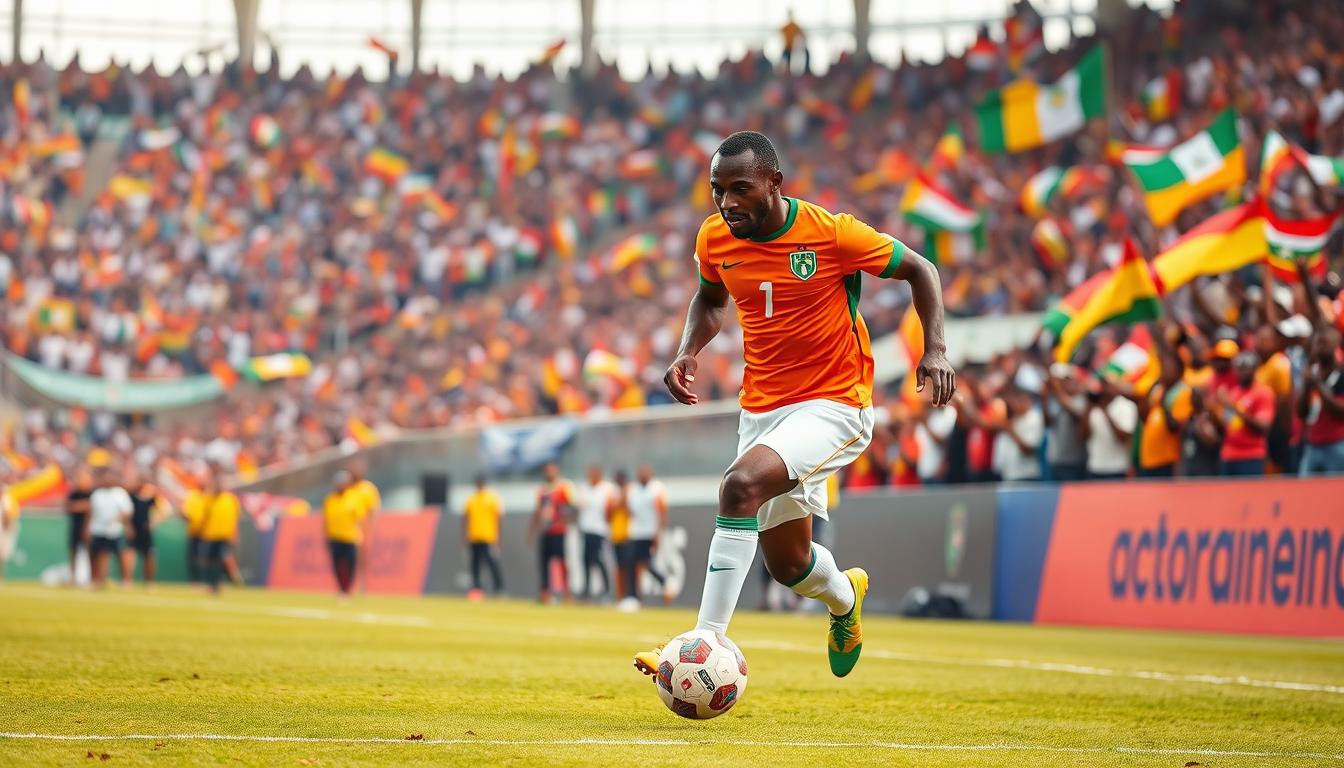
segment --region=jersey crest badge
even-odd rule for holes
[[[805,281],[811,278],[817,272],[817,265],[816,252],[812,250],[803,250],[789,253],[789,264],[791,272],[798,278]]]

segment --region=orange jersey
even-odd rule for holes
[[[788,213],[784,226],[773,234],[741,241],[733,236],[718,212],[706,220],[698,232],[695,254],[701,281],[725,285],[735,304],[743,335],[745,366],[740,402],[744,410],[760,412],[811,399],[826,399],[857,407],[870,406],[874,372],[869,333],[858,309],[862,271],[885,278],[893,275],[904,253],[905,245],[847,214],[833,214],[814,204],[787,197]]]

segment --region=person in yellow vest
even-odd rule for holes
[[[638,607],[638,601],[630,587],[633,582],[634,554],[630,530],[631,516],[629,502],[629,491],[628,476],[624,470],[617,470],[613,476],[613,488],[609,494],[607,516],[610,533],[610,538],[616,558],[616,578],[618,605],[628,598],[635,598],[634,607]]]
[[[16,548],[19,531],[19,523],[20,507],[10,488],[9,477],[0,475],[0,580],[3,580],[7,562],[12,556]]]
[[[486,476],[478,474],[475,479],[476,491],[465,501],[463,520],[463,539],[469,551],[472,582],[472,588],[467,597],[473,601],[482,599],[483,594],[480,570],[483,565],[489,569],[494,593],[498,595],[503,591],[503,581],[497,555],[500,538],[500,523],[503,511],[502,501],[497,493],[487,486]]]
[[[360,546],[361,552],[368,544],[371,538],[369,534],[372,528],[374,517],[381,509],[381,497],[376,485],[365,477],[365,466],[361,460],[350,463],[351,486],[350,492],[354,494],[355,504],[359,506],[364,533]],[[356,582],[363,593],[366,580],[365,569],[368,561],[368,557],[357,558]]]
[[[232,584],[242,583],[233,549],[236,544],[241,507],[238,497],[231,492],[223,489],[218,475],[212,472],[207,485],[207,499],[199,534],[202,543],[205,575],[208,586],[213,593],[218,593],[221,579],[226,573]]]
[[[334,477],[334,486],[323,502],[324,525],[334,574],[341,597],[348,598],[354,586],[358,563],[358,554],[365,537],[365,523],[366,499],[361,491],[357,490],[352,473],[347,470],[339,470]]]
[[[801,42],[804,75],[810,68],[810,56],[807,46],[805,33],[801,26],[795,21],[792,9],[788,13],[786,24],[780,30],[783,46],[782,61],[785,72],[791,74],[793,69],[793,58],[795,47]]]
[[[189,582],[203,582],[203,570],[204,550],[201,537],[202,526],[205,521],[206,508],[209,501],[209,495],[204,489],[209,480],[202,476],[198,481],[198,486],[187,490],[183,497],[180,512],[185,522],[187,539],[187,568]]]

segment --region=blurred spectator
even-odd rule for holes
[[[571,601],[565,557],[564,543],[569,524],[574,515],[575,494],[571,483],[560,476],[558,466],[552,463],[544,467],[544,482],[538,492],[535,510],[528,529],[528,539],[537,542],[539,556],[540,600],[544,605],[550,603],[555,593],[561,594],[565,602]]]
[[[1138,408],[1132,401],[1118,395],[1115,385],[1106,379],[1097,379],[1090,382],[1087,396],[1088,408],[1086,416],[1082,423],[1083,435],[1086,441],[1088,478],[1095,480],[1121,479],[1127,476],[1130,465],[1130,447],[1134,432],[1138,424]]]
[[[490,572],[493,594],[498,595],[505,589],[497,554],[500,542],[500,527],[503,510],[502,501],[496,492],[487,485],[486,477],[479,473],[475,479],[475,490],[465,502],[463,513],[463,540],[469,552],[472,583],[472,588],[468,595],[471,600],[483,599],[481,568],[486,567]]]
[[[1233,360],[1234,385],[1218,389],[1215,394],[1220,411],[1214,422],[1223,436],[1220,474],[1231,476],[1248,476],[1263,475],[1268,454],[1268,438],[1275,414],[1275,394],[1268,386],[1256,380],[1258,360],[1253,352],[1241,352]]]
[[[339,593],[342,598],[348,598],[352,592],[357,572],[359,550],[364,540],[367,524],[364,514],[366,509],[361,492],[357,491],[352,473],[342,468],[334,476],[332,489],[324,500],[322,509],[330,559]]]
[[[1065,363],[1055,363],[1046,380],[1044,415],[1049,426],[1046,455],[1051,480],[1058,482],[1081,480],[1085,478],[1087,465],[1086,438],[1083,427],[1088,411],[1088,402],[1083,382],[1074,367]]]
[[[1191,387],[1184,381],[1184,366],[1179,357],[1168,349],[1160,357],[1160,378],[1139,401],[1142,422],[1139,453],[1138,474],[1142,477],[1175,477],[1181,459],[1182,439],[1193,412]]]
[[[89,550],[91,561],[91,577],[93,586],[100,589],[105,587],[109,578],[112,559],[116,559],[123,586],[130,586],[133,568],[133,555],[125,546],[124,537],[133,512],[133,503],[127,491],[120,485],[115,472],[109,467],[103,466],[98,471],[97,486],[90,495],[88,520]]]
[[[1313,339],[1311,354],[1304,373],[1303,395],[1296,411],[1305,423],[1305,446],[1301,467],[1301,475],[1344,473],[1344,368],[1340,361],[1340,354],[1344,347],[1341,343],[1341,333],[1337,328],[1327,327],[1318,330]]]
[[[995,438],[993,449],[994,469],[1003,481],[1032,481],[1041,479],[1040,451],[1044,438],[1044,420],[1040,409],[1026,391],[1015,386],[1010,386],[1004,397],[1007,412],[994,426]]]
[[[610,577],[604,559],[604,551],[609,531],[607,511],[613,484],[603,478],[602,467],[593,464],[588,470],[587,482],[581,493],[581,501],[577,517],[577,527],[583,539],[583,576],[581,594],[584,599],[592,600],[605,598],[611,591]],[[594,569],[601,578],[601,590],[594,594],[591,580]]]
[[[233,584],[241,586],[243,582],[234,550],[237,544],[239,519],[241,515],[241,503],[233,492],[223,489],[218,474],[211,473],[206,484],[206,499],[203,522],[200,529],[204,578],[211,592],[216,594],[220,592],[221,581],[226,578]]]

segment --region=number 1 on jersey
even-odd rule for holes
[[[772,282],[761,282],[759,288],[766,293],[766,304],[765,317],[770,319],[773,315],[773,286]]]

